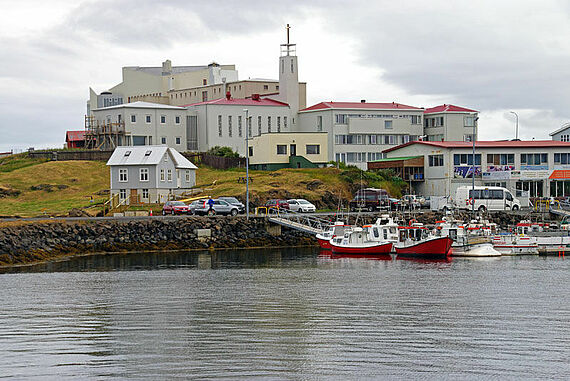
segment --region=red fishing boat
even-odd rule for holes
[[[342,237],[346,230],[350,228],[350,226],[341,221],[336,221],[335,223],[329,226],[329,229],[321,233],[316,234],[316,237],[321,248],[329,250],[332,248],[330,243],[331,239],[338,236]]]
[[[362,228],[358,227],[355,227],[345,233],[343,237],[335,237],[330,242],[333,254],[354,255],[384,255],[392,253],[393,243],[394,242],[382,239],[374,239],[375,233],[370,225]],[[381,238],[381,236],[376,229],[377,238]]]
[[[451,247],[453,240],[448,237],[438,237],[431,234],[428,229],[419,224],[412,224],[411,226],[403,227],[399,227],[399,234],[398,241],[394,245],[394,250],[398,256],[409,256],[431,258],[437,258],[446,257],[451,254]]]

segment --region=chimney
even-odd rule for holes
[[[231,99],[231,92],[228,90],[226,93],[226,99],[229,100]]]
[[[252,100],[256,101],[260,101],[260,94],[252,94]]]
[[[164,76],[173,74],[172,73],[172,66],[171,61],[167,59],[167,60],[162,63],[162,75]]]
[[[363,99],[359,102],[363,103],[366,103],[366,100]]]

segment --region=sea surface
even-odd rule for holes
[[[530,256],[442,261],[400,260],[389,256],[378,259],[335,257],[315,249],[271,249],[190,253],[136,253],[79,257],[68,261],[5,271],[0,274],[0,378],[27,379],[220,379],[452,379],[568,379],[570,375],[570,258]]]

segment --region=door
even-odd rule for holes
[[[139,198],[138,194],[137,189],[131,189],[130,191],[130,195],[129,204],[131,205],[135,204],[139,204]]]
[[[290,155],[292,156],[296,156],[296,144],[291,144],[290,147]]]

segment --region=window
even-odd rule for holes
[[[128,152],[127,150],[124,154],[124,157],[126,157],[130,156],[131,152],[130,149]]]
[[[442,166],[444,165],[443,160],[443,155],[428,155],[428,159],[429,167],[437,167]]]
[[[393,128],[392,123],[392,121],[391,120],[387,120],[386,122],[385,120],[384,126],[385,124],[385,129],[391,129]]]
[[[119,169],[119,182],[127,182],[128,180],[128,170],[126,169]]]
[[[151,122],[151,115],[146,115],[145,118],[145,122],[148,124],[152,123]]]
[[[306,154],[320,154],[320,145],[306,145]]]
[[[131,115],[131,123],[136,123],[136,115]]]
[[[566,153],[555,153],[554,156],[554,163],[557,164],[569,164],[569,162],[568,160],[570,156],[570,154]]]
[[[271,133],[271,116],[268,116],[267,121],[267,129],[268,133]]]
[[[317,116],[317,131],[322,131],[322,116]]]
[[[127,196],[127,194],[126,189],[120,189],[119,192],[119,197],[121,201],[125,200]]]
[[[160,119],[160,123],[163,124],[167,123],[166,122],[166,117],[165,115],[161,115]]]
[[[161,144],[166,145],[167,143],[167,138],[163,136],[162,138],[161,136]]]
[[[207,85],[207,79],[203,79],[203,85]]]
[[[384,144],[389,145],[393,145],[397,144],[397,140],[395,135],[383,135],[384,139]]]
[[[465,116],[464,119],[464,126],[467,127],[473,127],[475,124],[475,117],[473,116]]]
[[[291,73],[294,73],[294,63],[292,58],[290,64]]]
[[[365,162],[366,160],[366,153],[364,152],[349,152],[347,153],[346,154],[346,162]],[[344,155],[345,154],[341,154],[341,161],[342,159],[342,155]]]
[[[149,197],[149,190],[147,189],[142,189],[142,198],[144,199],[148,199]]]
[[[335,124],[347,124],[348,117],[347,114],[335,114]]]
[[[521,154],[521,165],[531,166],[536,165],[546,165],[548,160],[547,161],[547,156],[549,156],[545,153],[536,153],[534,154]]]
[[[160,181],[165,181],[165,171],[164,169],[160,169]]]
[[[149,169],[147,168],[140,168],[139,171],[140,177],[140,181],[145,181],[143,182],[149,181]]]
[[[249,155],[250,157],[253,156],[253,147],[250,146],[248,151],[249,151]]]
[[[177,137],[176,136],[175,141],[177,145],[181,144],[181,137]]]
[[[220,115],[218,115],[218,133],[219,137],[222,137],[222,116]]]
[[[149,150],[145,152],[145,157],[147,157],[151,155],[152,151],[150,150]]]
[[[464,137],[464,141],[469,142],[473,142],[474,138],[474,135],[472,134],[465,134]]]
[[[261,135],[262,131],[262,117],[260,116],[258,116],[258,135]]]
[[[423,123],[421,121],[421,116],[415,115],[411,115],[411,124],[419,124]]]
[[[175,124],[180,124],[180,116],[175,116]]]
[[[514,165],[514,154],[488,154],[487,157],[487,165]]]
[[[277,155],[286,155],[287,153],[287,145],[277,145]]]
[[[284,116],[283,119],[283,124],[285,129],[287,129],[287,116]]]
[[[252,137],[252,117],[249,117],[247,121],[248,135],[248,137]]]
[[[228,136],[231,137],[232,137],[232,116],[228,116]]]
[[[170,181],[168,182],[172,181],[172,171],[173,170],[169,169],[167,171],[167,181]]]
[[[188,184],[190,181],[190,170],[185,170],[185,180]]]
[[[281,117],[279,116],[277,116],[277,131],[278,133],[281,132]]]
[[[266,90],[268,90],[268,85],[263,85],[263,89]]]
[[[454,154],[454,165],[473,165],[473,155],[471,154]],[[475,165],[481,165],[481,154],[476,154],[475,157]]]
[[[242,116],[238,116],[238,136],[241,137],[242,137]]]

